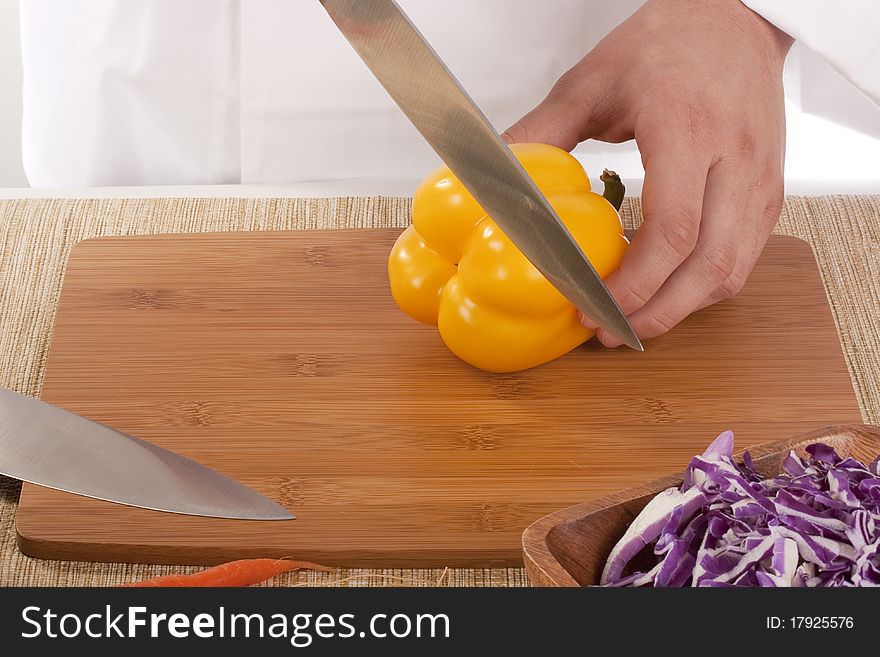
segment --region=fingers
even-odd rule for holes
[[[743,181],[740,166],[721,162],[712,167],[707,177],[700,230],[694,250],[668,278],[650,300],[629,317],[631,325],[640,338],[651,338],[665,333],[697,309],[710,296],[727,284],[738,264],[741,245],[751,252],[751,239],[743,240],[744,220],[749,204],[753,209],[757,204],[747,202],[749,183]],[[609,347],[618,346],[620,341],[600,330],[599,339]]]
[[[708,175],[699,237],[693,253],[667,280],[650,301],[628,317],[639,338],[647,339],[664,334],[692,313],[739,293],[756,263],[778,219],[781,210],[782,188],[781,178],[771,183],[754,177],[752,167],[737,163],[722,162],[714,166]],[[607,347],[618,347],[621,343],[617,338],[600,329],[596,334]]]
[[[505,131],[502,136],[507,143],[547,143],[570,151],[580,142],[597,135],[599,130],[599,117],[604,114],[599,97],[600,82],[590,76],[585,65],[581,63],[563,75],[540,104]]]
[[[703,198],[709,163],[694,152],[683,152],[680,146],[660,144],[654,149],[642,148],[646,169],[643,196],[644,221],[623,258],[620,267],[607,278],[606,285],[625,315],[630,315],[648,303],[675,270],[691,255],[698,241],[703,203]],[[595,323],[584,317],[584,326],[596,328]]]
[[[696,310],[700,310],[719,302],[737,295],[741,290],[751,272],[754,268],[779,218],[781,210],[782,186],[781,181],[778,185],[779,192],[778,196],[779,200],[774,200],[764,206],[763,214],[758,229],[755,234],[751,249],[741,249],[736,267],[726,282],[700,303]]]
[[[566,110],[565,103],[560,100],[548,97],[538,106],[505,131],[502,136],[507,143],[547,143],[571,151],[580,141],[581,127],[571,121],[571,115]]]

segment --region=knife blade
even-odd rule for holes
[[[289,520],[295,517],[277,503],[224,475],[183,456],[46,403],[0,388],[0,474],[31,483],[76,494],[126,505],[181,514],[222,518],[260,520]]]
[[[530,261],[566,298],[595,322],[632,348],[643,351],[642,345],[625,316],[593,267],[549,203],[481,111],[414,25],[394,0],[320,0],[328,14],[367,66],[412,123],[483,208]]]

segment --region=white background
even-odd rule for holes
[[[21,64],[18,21],[18,0],[0,0],[0,187],[12,187],[23,186],[27,183],[21,164],[20,120],[21,116]]]
[[[786,162],[787,192],[800,194],[821,193],[880,193],[880,140],[833,124],[820,118],[801,113],[795,106],[788,103],[788,150]],[[5,195],[29,195],[35,192],[9,189],[25,187],[27,183],[21,164],[20,120],[21,116],[21,65],[18,18],[18,0],[0,0],[0,189],[7,188]],[[303,187],[295,188],[249,186],[237,191],[251,195],[269,195],[275,193],[375,193],[407,193],[411,181],[398,185],[376,181],[375,188],[364,187],[362,180],[357,187],[337,189],[319,185],[310,190]],[[615,168],[624,178],[636,183],[630,186],[630,192],[638,193],[638,179],[643,175],[639,159],[625,146],[610,146],[603,165]],[[185,194],[198,193],[192,189],[171,188],[167,193]],[[236,193],[226,186],[220,193]],[[120,192],[123,196],[133,192],[129,189]],[[160,189],[153,193],[164,194]],[[45,190],[41,195],[52,192]]]

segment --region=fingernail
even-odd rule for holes
[[[598,327],[598,325],[592,321],[592,320],[581,313],[578,313],[578,318],[581,324],[586,328],[592,330],[596,330]]]
[[[604,331],[600,331],[597,335],[601,343],[607,348],[613,349],[618,347],[622,345],[622,341],[615,337]]]

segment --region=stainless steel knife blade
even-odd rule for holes
[[[598,275],[556,213],[481,111],[394,0],[320,0],[326,11],[364,62],[417,129],[484,209],[542,274],[570,301],[598,324],[634,349],[643,350],[641,343],[624,315]]]
[[[289,520],[295,517],[281,506],[253,490],[218,472],[187,458],[147,442],[46,403],[0,388],[0,474],[31,483],[85,496],[131,506],[190,515],[237,519],[266,520]]]

